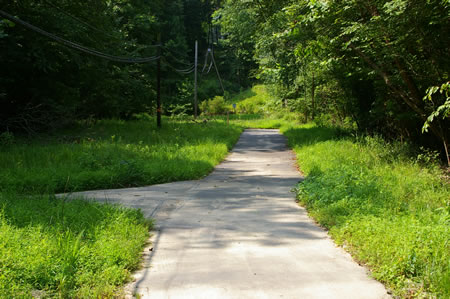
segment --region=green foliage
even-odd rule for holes
[[[427,93],[423,100],[431,101],[434,105],[433,99],[433,95],[439,92],[444,98],[443,103],[436,108],[428,117],[422,128],[422,132],[428,132],[431,123],[435,118],[440,116],[443,119],[450,117],[450,98],[449,94],[450,88],[450,82],[446,82],[439,87],[439,86],[430,87],[427,91]]]
[[[193,109],[191,102],[186,104],[179,104],[171,105],[169,108],[169,113],[171,114],[171,118],[174,119],[180,119],[180,120],[188,118],[191,113]]]
[[[214,17],[220,25],[222,32],[226,39],[221,40],[220,44],[225,50],[231,79],[238,82],[241,86],[245,87],[251,84],[251,77],[254,76],[253,69],[257,68],[253,53],[257,36],[257,23],[255,19],[255,14],[251,7],[254,3],[247,1],[231,1],[222,1],[222,8],[215,12]]]
[[[241,93],[234,97],[230,100],[228,102],[236,104],[236,112],[242,114],[263,114],[268,112],[268,108],[267,105],[270,99],[270,96],[264,85],[255,85],[250,89]]]
[[[82,200],[66,200],[48,196],[25,197],[9,194],[0,194],[0,238],[2,242],[0,249],[0,264],[2,271],[0,278],[0,298],[22,297],[20,298],[30,298],[39,294],[43,297],[59,297],[63,298],[84,297],[110,297],[118,293],[122,284],[130,279],[130,273],[139,266],[141,250],[148,238],[148,233],[151,223],[144,219],[140,211],[121,207]]]
[[[310,214],[322,225],[329,229],[331,235],[360,261],[368,265],[377,279],[387,284],[398,295],[405,297],[447,297],[449,293],[449,262],[450,258],[448,249],[450,189],[448,183],[442,176],[441,170],[429,160],[426,166],[413,160],[408,146],[400,143],[388,144],[380,138],[373,137],[353,138],[334,129],[312,126],[293,127],[285,125],[282,129],[296,153],[300,166],[307,178],[297,187],[297,197],[307,208]]]
[[[438,0],[422,1],[402,0],[352,1],[315,1],[297,0],[271,1],[267,0],[255,1],[226,0],[218,13],[225,37],[224,45],[241,64],[253,68],[245,71],[271,86],[278,103],[277,109],[287,109],[301,113],[306,121],[319,117],[319,122],[337,124],[354,123],[360,131],[380,134],[391,139],[408,139],[420,144],[437,148],[441,146],[443,140],[448,140],[448,132],[444,129],[449,127],[448,118],[434,117],[436,109],[446,110],[444,104],[435,105],[422,101],[422,96],[428,87],[438,82],[448,82],[450,61],[446,51],[450,40],[448,16],[450,8],[449,2]],[[424,115],[430,115],[436,122],[429,122],[434,139],[424,137],[420,132]],[[249,60],[254,64],[246,64]]]
[[[154,114],[156,106],[156,63],[143,64],[123,64],[109,61],[67,48],[37,33],[5,20],[0,20],[0,107],[0,131],[25,131],[32,134],[59,128],[84,118],[115,118],[130,119],[133,114],[145,112]],[[164,61],[161,66],[163,106],[167,108],[192,102],[193,78],[177,74],[168,64],[179,69],[186,69],[184,62],[193,62],[193,42],[199,39],[201,52],[206,50],[207,31],[205,26],[209,21],[212,8],[210,1],[195,0],[147,1],[116,0],[108,1],[95,0],[87,2],[79,0],[41,1],[22,1],[12,0],[2,6],[3,10],[21,19],[56,35],[95,50],[116,56],[137,57],[153,56],[158,54],[156,35],[161,32],[161,43],[165,46],[161,50]],[[207,98],[218,95],[221,88],[216,88]]]
[[[420,152],[417,156],[416,161],[422,165],[427,166],[425,165],[436,164],[439,162],[439,152],[435,151],[422,147],[420,147]]]
[[[233,103],[238,103],[244,100],[252,97],[256,95],[258,95],[254,92],[253,88],[243,89],[241,87],[241,89],[237,94],[229,95],[226,97],[225,97],[228,102]]]
[[[14,134],[8,131],[7,131],[0,134],[0,146],[4,146],[11,145],[13,144],[15,139]]]
[[[216,96],[212,99],[211,99],[204,101],[200,104],[200,109],[204,114],[209,115],[222,115],[227,113],[227,111],[230,111],[230,108],[225,101],[224,97],[220,96]]]

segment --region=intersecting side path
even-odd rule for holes
[[[141,188],[84,192],[86,196],[141,209],[147,217],[154,217],[157,221],[157,230],[152,238],[152,251],[147,251],[144,269],[136,273],[136,280],[130,287],[133,293],[145,298],[345,298],[389,298],[383,285],[368,277],[366,270],[353,261],[349,255],[335,246],[326,233],[309,219],[304,209],[296,204],[291,189],[302,179],[295,167],[294,155],[286,146],[286,139],[276,130],[246,130],[228,158],[203,180],[172,183]]]

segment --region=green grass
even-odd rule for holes
[[[450,297],[449,203],[450,189],[439,168],[412,158],[408,144],[389,144],[376,137],[353,137],[343,130],[296,124],[295,116],[288,115],[283,118],[261,118],[258,114],[246,115],[230,115],[230,125],[226,125],[226,116],[218,116],[206,123],[164,121],[162,130],[157,129],[152,121],[101,121],[90,127],[80,126],[71,130],[33,140],[16,139],[15,143],[0,147],[0,265],[0,297],[29,297],[39,291],[46,296],[73,297],[112,297],[120,293],[121,287],[130,277],[130,272],[138,266],[140,253],[148,237],[149,224],[138,211],[80,200],[66,201],[47,194],[90,189],[135,186],[199,178],[209,173],[225,156],[237,140],[243,128],[278,128],[288,137],[289,143],[296,153],[299,165],[306,178],[296,189],[299,200],[319,223],[330,230],[331,236],[358,260],[369,266],[374,277],[383,282],[398,295],[404,297]]]
[[[285,120],[277,118],[265,117],[264,115],[256,114],[231,114],[228,116],[230,125],[235,126],[242,129],[250,128],[271,129],[278,129],[287,124],[288,122]],[[212,117],[214,120],[226,123],[227,116],[217,115]]]
[[[450,228],[449,208],[450,192],[448,181],[442,178],[442,172],[436,165],[422,165],[410,157],[408,146],[403,144],[389,144],[378,138],[371,137],[357,138],[342,135],[340,131],[333,129],[316,127],[312,125],[296,126],[285,125],[282,129],[296,153],[299,165],[307,178],[297,188],[298,199],[307,207],[309,212],[320,224],[329,229],[331,236],[353,254],[355,258],[369,266],[375,278],[385,283],[398,295],[406,298],[413,297],[431,297],[448,298],[450,294],[450,248],[449,244]]]
[[[80,125],[68,131],[59,132],[53,136],[42,136],[33,139],[9,138],[9,142],[0,147],[0,298],[29,298],[35,295],[47,297],[80,298],[112,297],[120,295],[122,285],[130,279],[130,273],[138,267],[142,250],[149,237],[150,222],[144,218],[140,211],[82,200],[66,200],[55,197],[53,193],[105,188],[112,188],[147,185],[181,180],[196,179],[206,175],[225,157],[240,135],[242,127],[234,125],[227,126],[224,121],[211,121],[205,124],[164,120],[162,129],[157,129],[154,122],[146,120],[132,121],[105,120],[89,127]]]
[[[222,122],[210,122],[206,124],[197,124],[185,122],[165,122],[162,129],[157,129],[154,123],[149,121],[128,121],[104,120],[89,128],[81,128],[60,134],[56,138],[46,138],[18,143],[11,146],[0,147],[0,190],[13,190],[17,192],[44,192],[48,193],[137,186],[200,178],[209,172],[223,159],[240,135],[241,128],[234,126],[228,126]]]
[[[269,129],[278,129],[282,127],[286,122],[282,120],[278,119],[262,118],[258,119],[242,120],[243,119],[232,120],[231,123],[246,128],[250,128]]]
[[[229,100],[226,102],[232,103],[236,103],[236,104],[254,96],[258,95],[257,94],[253,89],[254,88],[248,88],[238,93],[233,95],[230,100]]]
[[[79,200],[66,201],[49,196],[24,197],[19,199],[17,195],[3,195],[1,196],[0,217],[0,298],[30,298],[32,293],[39,293],[45,297],[82,298],[111,297],[120,291],[120,286],[130,278],[130,272],[138,267],[142,248],[148,237],[148,230],[151,225],[138,210],[126,209],[111,205]]]

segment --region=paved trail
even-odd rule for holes
[[[143,209],[145,216],[157,218],[157,231],[153,238],[153,251],[147,253],[145,268],[136,274],[136,280],[131,287],[135,293],[141,294],[143,298],[361,298],[388,298],[385,288],[379,283],[369,278],[363,268],[359,266],[341,249],[336,247],[324,231],[308,218],[306,212],[294,202],[294,194],[290,191],[301,178],[295,167],[294,154],[287,149],[285,139],[277,130],[246,130],[228,158],[207,177],[198,181],[181,182],[140,188],[87,192],[84,195]]]

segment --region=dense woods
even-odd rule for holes
[[[153,115],[156,107],[156,61],[142,64],[115,62],[67,47],[41,34],[5,19],[0,18],[0,72],[1,130],[33,132],[37,130],[49,129],[77,119],[98,118],[130,118],[135,113],[147,112]],[[162,56],[162,92],[165,112],[169,113],[177,105],[192,104],[193,95],[193,75],[178,74],[173,68],[184,70],[194,63],[194,40],[199,40],[199,53],[201,62],[211,40],[210,19],[214,4],[207,1],[193,0],[147,1],[98,1],[17,1],[13,0],[2,4],[3,11],[52,34],[88,48],[110,55],[134,58]],[[211,97],[220,92],[214,72],[204,73],[199,94],[204,98]],[[157,39],[161,34],[161,44]]]
[[[208,48],[213,48],[224,83],[226,96],[259,80],[271,86],[275,107],[296,112],[305,121],[314,120],[327,123],[354,124],[361,131],[380,134],[389,138],[407,140],[445,151],[449,140],[448,100],[450,25],[448,0],[311,1],[301,0],[266,1],[237,1],[178,0],[164,1],[57,1],[13,1],[2,5],[3,10],[42,29],[81,45],[112,55],[131,57],[154,57],[161,54],[163,63],[162,78],[163,107],[165,113],[193,113],[193,76],[174,72],[174,68],[189,69],[194,61],[194,40],[200,40],[199,69],[203,68],[198,97],[202,101],[223,93],[214,71],[204,75],[209,68],[210,58],[205,56]],[[47,129],[75,119],[115,117],[130,118],[136,113],[155,114],[156,80],[156,62],[141,64],[128,64],[113,62],[69,48],[4,18],[0,23],[0,51],[2,55],[0,71],[1,131]],[[161,32],[161,47],[154,47]]]
[[[448,89],[450,58],[449,54],[450,38],[449,0],[417,1],[413,0],[373,1],[358,0],[344,1],[307,1],[303,0],[265,1],[247,1],[227,0],[217,14],[222,17],[220,23],[232,50],[239,59],[239,65],[246,74],[259,78],[272,85],[279,100],[279,106],[303,114],[305,119],[343,123],[350,120],[356,122],[358,129],[366,132],[381,134],[389,138],[413,140],[418,143],[437,146],[444,151],[443,145],[448,145],[449,131],[449,105],[448,92],[434,92],[431,102],[423,99],[431,85]],[[429,135],[422,135],[422,127],[428,116],[439,108],[440,114],[430,124]]]

